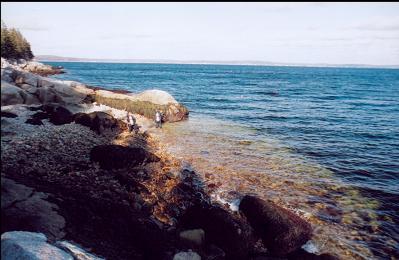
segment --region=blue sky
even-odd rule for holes
[[[54,55],[87,58],[204,60],[228,61],[233,60],[253,60],[278,62],[309,63],[399,65],[399,3],[393,3],[7,3],[1,2],[1,17],[8,26],[18,28],[31,43],[35,55]]]

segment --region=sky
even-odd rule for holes
[[[187,61],[194,60],[233,61],[237,60],[294,63],[399,65],[399,3],[279,3],[229,3],[225,2],[213,3],[106,3],[102,2],[92,3],[43,3],[23,3],[1,2],[1,17],[8,27],[18,28],[31,44],[34,55],[54,55],[70,57],[116,59],[166,59]]]

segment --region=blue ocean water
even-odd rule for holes
[[[68,73],[55,76],[60,79],[75,80],[91,85],[114,89],[125,89],[137,92],[155,88],[165,90],[190,109],[190,116],[202,115],[254,128],[244,139],[255,141],[270,138],[276,139],[297,153],[317,162],[333,172],[334,176],[348,185],[358,188],[365,195],[381,201],[380,213],[390,217],[398,225],[399,199],[399,69],[335,68],[291,67],[211,65],[146,64],[95,63],[71,62],[48,62],[48,64],[64,67]],[[390,225],[386,231],[397,242],[399,230],[397,225]],[[399,250],[398,245],[394,249]]]

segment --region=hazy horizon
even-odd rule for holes
[[[357,64],[390,66],[399,64],[399,3],[393,3],[9,3],[1,2],[1,16],[7,26],[18,28],[29,41],[35,56],[50,55],[88,59],[135,60],[217,61],[246,61],[300,64]]]

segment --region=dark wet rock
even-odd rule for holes
[[[339,258],[338,257],[331,254],[326,253],[319,255],[313,254],[308,252],[303,249],[299,249],[291,253],[287,256],[288,260],[339,260]]]
[[[19,116],[15,114],[7,111],[1,111],[1,117],[12,118],[18,117]]]
[[[180,239],[185,242],[189,244],[192,244],[197,246],[201,246],[203,243],[205,238],[205,234],[204,230],[200,229],[193,229],[191,230],[185,230],[180,232],[179,235]]]
[[[26,120],[25,123],[33,125],[43,125],[43,121],[42,123],[41,119],[37,118],[30,118]]]
[[[49,117],[49,114],[44,112],[38,112],[34,114],[30,117],[33,118],[41,120],[50,118]]]
[[[59,125],[71,123],[73,120],[73,114],[67,109],[61,106],[59,106],[54,108],[52,113],[50,113],[49,117],[49,121],[55,125]]]
[[[90,127],[90,129],[100,134],[106,129],[118,129],[122,130],[123,129],[127,129],[127,127],[125,123],[119,120],[118,120],[111,115],[104,112],[102,112],[96,111],[98,112],[87,113],[89,114],[83,113],[78,113],[73,116],[75,122],[82,125],[89,127]]]
[[[137,166],[143,163],[148,162],[154,162],[159,161],[159,158],[142,148],[134,147],[127,147],[119,145],[101,145],[93,148],[90,152],[90,159],[95,162],[99,162],[101,168],[106,169],[117,169]]]
[[[58,239],[64,237],[65,233],[63,231],[65,224],[65,219],[57,213],[58,206],[46,200],[48,196],[41,192],[36,192],[31,188],[21,184],[18,184],[12,180],[1,177],[1,233],[16,230],[39,232],[46,234],[50,239]]]
[[[298,249],[310,239],[312,235],[312,230],[310,224],[293,213],[273,203],[274,202],[265,201],[253,196],[246,195],[242,200],[239,207],[240,211],[245,215],[251,225],[262,238],[266,246],[273,255],[282,256],[286,255]]]
[[[206,257],[207,260],[224,260],[226,256],[225,252],[220,248],[212,244],[208,246],[205,251]]]
[[[195,205],[187,210],[180,220],[180,225],[186,228],[202,228],[205,232],[205,239],[206,243],[215,245],[221,248],[226,254],[227,259],[246,259],[251,249],[254,240],[251,227],[242,219],[232,214],[219,206],[203,205]]]

